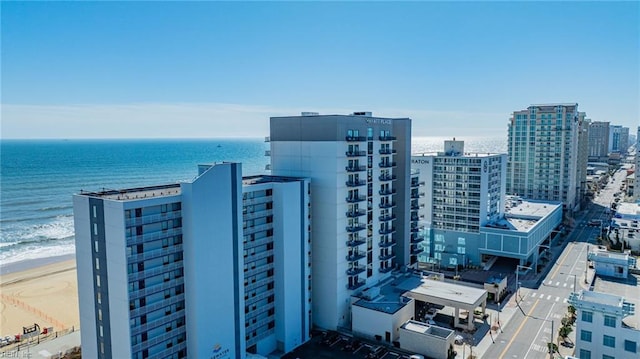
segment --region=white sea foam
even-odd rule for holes
[[[2,266],[12,263],[28,260],[33,260],[57,256],[75,253],[75,244],[73,240],[64,240],[64,243],[58,243],[55,245],[44,246],[35,244],[26,246],[16,246],[8,247],[7,251],[3,248],[0,252],[0,262]]]

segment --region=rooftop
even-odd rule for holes
[[[548,216],[563,205],[559,202],[551,202],[535,201],[521,198],[517,196],[506,196],[505,213],[505,217],[497,221],[484,225],[488,228],[494,228],[514,230],[522,232],[527,232],[542,219]]]
[[[393,286],[391,282],[387,280],[375,286],[364,291],[360,297],[362,298],[355,302],[354,305],[382,312],[392,314],[396,312],[410,302],[411,299],[403,296],[404,291],[399,291]],[[368,299],[365,292],[373,292],[374,298]]]
[[[636,307],[640,306],[640,286],[638,286],[638,282],[640,275],[636,274],[629,274],[628,279],[617,279],[606,277],[596,276],[593,285],[593,292],[583,292],[588,294],[586,298],[592,298],[597,303],[606,304],[615,302],[617,306],[622,304],[618,301],[624,298],[624,302],[631,303]],[[623,322],[628,326],[640,330],[640,313],[636,311],[631,315],[624,317]]]
[[[180,184],[176,183],[177,184],[172,184],[124,189],[116,190],[103,188],[103,191],[91,192],[81,190],[79,195],[82,195],[92,197],[98,197],[106,199],[122,201],[143,199],[157,197],[168,196],[172,196],[181,194]]]
[[[453,156],[459,158],[479,158],[504,155],[499,153],[478,153],[466,152],[461,155]],[[414,157],[452,157],[444,152],[427,152],[423,153],[415,153],[410,156]]]
[[[454,333],[454,331],[449,329],[435,326],[432,326],[425,323],[409,320],[400,327],[403,329],[422,334],[436,336],[442,338],[446,338]]]
[[[447,301],[460,303],[469,306],[475,305],[484,297],[486,297],[486,291],[483,289],[431,279],[424,277],[414,275],[407,278],[403,281],[397,284],[397,288],[403,291],[425,296],[439,298]]]
[[[296,182],[301,180],[304,178],[298,177],[277,176],[267,175],[254,175],[252,176],[247,176],[243,177],[243,185],[252,185],[266,183],[271,183],[276,182],[281,183]]]

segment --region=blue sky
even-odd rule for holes
[[[371,110],[376,116],[411,116],[414,136],[506,136],[506,125],[511,113],[534,103],[575,102],[593,121],[606,121],[635,128],[640,123],[640,4],[636,2],[165,2],[1,2],[2,138],[218,137],[258,137],[268,135],[268,116],[293,115],[305,110],[331,114]]]

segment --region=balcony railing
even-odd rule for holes
[[[362,142],[366,141],[366,137],[364,136],[346,136],[345,139],[348,142]]]
[[[379,216],[379,220],[383,222],[391,221],[396,219],[396,216],[392,214],[390,215],[385,215]]]
[[[426,194],[423,192],[417,192],[413,193],[412,191],[411,196],[411,198],[414,199],[419,199],[419,198],[424,196]]]
[[[396,203],[394,202],[384,202],[379,204],[379,208],[392,208],[396,206]]]
[[[384,168],[389,168],[396,167],[396,162],[394,161],[384,161],[379,163],[379,167]]]
[[[382,248],[387,248],[392,246],[398,243],[394,240],[389,240],[387,241],[383,241],[379,242],[379,247]]]
[[[366,151],[348,151],[345,153],[347,157],[359,157],[366,156]]]
[[[410,243],[415,244],[419,243],[424,241],[424,238],[419,236],[415,236],[417,237],[411,238]]]
[[[379,194],[382,195],[391,195],[396,194],[396,190],[391,188],[389,189],[383,189],[379,190]]]
[[[412,180],[411,183],[410,187],[415,187],[424,186],[425,184],[425,182],[423,181],[418,181]]]
[[[362,245],[366,243],[366,239],[363,237],[357,237],[354,239],[348,240],[346,241],[346,245],[349,247],[356,247]]]
[[[356,211],[348,211],[345,213],[347,217],[353,218],[362,216],[366,214],[367,213],[363,210],[358,210]]]
[[[366,170],[366,166],[362,165],[363,166],[346,166],[345,169],[348,172],[361,172]]]
[[[362,195],[358,195],[360,196],[350,196],[345,198],[346,202],[350,203],[354,203],[361,202],[366,200],[366,196]]]
[[[346,184],[347,187],[357,187],[366,185],[367,182],[364,180],[359,180],[355,181],[356,180],[352,181],[347,181]]]
[[[397,176],[393,175],[380,175],[379,178],[380,181],[392,181],[397,179]]]
[[[354,290],[359,288],[365,285],[367,281],[363,280],[357,280],[357,281],[350,283],[352,284],[347,284],[347,288],[350,290]]]
[[[346,256],[346,260],[350,262],[353,262],[366,257],[366,253],[364,252],[359,251],[355,251],[350,254]]]
[[[180,210],[176,211],[168,212],[158,214],[142,216],[143,217],[135,217],[126,219],[126,227],[137,226],[158,222],[160,222],[172,219],[180,218],[182,214]]]
[[[379,150],[379,154],[386,155],[394,154],[398,152],[394,149],[386,148],[384,148]]]
[[[382,235],[395,233],[395,228],[391,227],[389,228],[385,228],[378,230],[379,234],[383,234]]]
[[[354,266],[346,270],[346,273],[349,275],[356,275],[365,271],[366,271],[366,267],[364,266]]]
[[[379,136],[379,140],[382,141],[395,141],[397,138],[394,136]]]
[[[356,232],[364,230],[367,227],[363,224],[359,223],[351,225],[345,227],[348,232]]]
[[[411,205],[410,209],[413,210],[419,210],[419,209],[424,207],[424,204],[411,204]]]
[[[390,253],[385,255],[380,255],[378,256],[379,260],[386,261],[396,257],[394,253]]]
[[[423,252],[423,249],[421,248],[415,247],[410,249],[412,250],[410,251],[411,255],[415,255],[419,254]]]
[[[416,232],[415,233],[419,232],[423,229],[425,228],[422,226],[416,226],[418,227],[413,227],[409,230],[412,232]]]

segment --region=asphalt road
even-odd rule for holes
[[[559,346],[557,335],[562,319],[567,313],[567,299],[574,290],[574,286],[579,290],[588,288],[585,282],[587,263],[586,258],[588,247],[595,245],[597,237],[600,233],[600,227],[591,227],[586,224],[592,219],[602,219],[604,223],[609,218],[608,207],[614,200],[614,193],[618,191],[624,177],[623,172],[618,172],[613,176],[614,180],[607,185],[587,208],[586,210],[578,214],[575,226],[566,239],[568,243],[553,266],[547,273],[543,280],[534,280],[520,288],[518,299],[519,310],[503,329],[505,335],[501,335],[489,349],[484,353],[483,358],[495,358],[499,359],[508,358],[544,358],[548,356],[547,344],[552,340]]]

